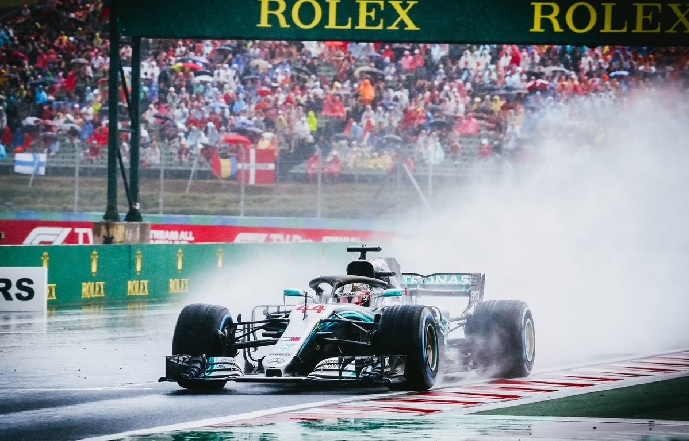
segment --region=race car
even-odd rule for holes
[[[282,305],[258,305],[252,311],[250,320],[245,320],[239,315],[234,319],[226,307],[208,304],[191,304],[184,307],[177,320],[172,341],[172,355],[166,357],[166,375],[159,381],[172,381],[187,389],[196,390],[222,389],[227,382],[319,382],[330,381],[361,384],[382,384],[394,390],[429,390],[439,375],[474,371],[483,376],[494,378],[528,377],[533,367],[535,356],[535,330],[532,312],[526,303],[516,300],[484,300],[485,273],[403,273],[395,257],[367,259],[368,253],[381,252],[381,247],[361,246],[346,248],[348,252],[359,252],[359,258],[348,263],[345,275],[321,276],[309,281],[309,290],[284,289]],[[454,313],[449,310],[459,299],[461,304]],[[296,304],[288,305],[288,299],[296,300]]]

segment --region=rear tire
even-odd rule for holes
[[[431,311],[423,305],[396,305],[383,308],[377,336],[377,352],[381,355],[406,355],[406,360],[404,376],[406,381],[401,384],[390,384],[391,389],[413,390],[420,391],[430,389],[434,384],[438,373],[440,357],[440,348],[437,324]]]
[[[221,306],[205,304],[191,304],[184,307],[179,316],[175,328],[172,343],[172,354],[177,355],[181,354],[195,356],[224,356],[228,355],[221,342],[219,332],[233,322],[232,318],[227,308]],[[178,383],[181,387],[192,390],[219,390],[225,386],[227,380],[179,380]]]
[[[468,319],[465,330],[479,375],[494,378],[513,378],[526,377],[531,373],[535,358],[535,328],[531,311],[526,303],[515,300],[491,300],[479,303],[476,307],[474,312]]]

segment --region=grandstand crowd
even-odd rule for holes
[[[342,42],[146,40],[142,42],[141,85],[141,156],[144,167],[160,162],[161,150],[174,151],[178,163],[190,165],[199,154],[213,149],[224,155],[235,155],[230,133],[246,137],[257,149],[274,149],[284,169],[302,165],[310,178],[320,169],[332,179],[352,168],[387,170],[403,158],[410,167],[449,164],[464,160],[524,159],[528,139],[538,134],[539,124],[548,112],[558,110],[560,117],[570,121],[589,109],[616,109],[634,99],[639,91],[670,87],[686,95],[689,72],[689,47],[650,48],[557,46],[401,44]],[[108,9],[103,0],[46,0],[6,12],[0,23],[0,155],[29,151],[43,151],[59,156],[61,143],[78,141],[84,160],[99,159],[108,143],[107,108],[109,58]],[[120,55],[130,87],[132,45],[123,42]],[[125,94],[121,92],[120,127],[127,129]],[[129,135],[124,130],[119,138],[124,159],[128,158]]]

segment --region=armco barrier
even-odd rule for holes
[[[266,264],[266,276],[270,276],[270,262],[278,260],[292,262],[298,257],[302,262],[305,258],[322,263],[340,264],[343,269],[347,261],[357,257],[345,252],[346,243],[294,243],[288,244],[148,244],[48,246],[0,246],[0,267],[48,267],[48,306],[74,306],[98,303],[117,303],[141,300],[162,300],[180,297],[192,292],[210,277],[228,272],[237,263]]]

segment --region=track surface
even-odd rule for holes
[[[319,402],[345,396],[387,392],[387,390],[317,389],[297,389],[293,387],[243,384],[230,384],[221,392],[200,397],[181,389],[174,383],[157,383],[158,378],[164,374],[164,356],[169,354],[173,331],[180,305],[137,305],[133,308],[109,309],[59,310],[46,316],[24,313],[0,313],[0,440],[57,440],[68,441],[140,429],[263,410],[267,408]]]
[[[341,429],[343,420],[364,414],[384,420],[407,416],[437,414],[441,422],[447,412],[463,414],[472,412],[471,402],[481,402],[495,391],[495,386],[470,385],[477,380],[472,376],[460,378],[456,384],[417,397],[390,393],[385,389],[317,388],[229,383],[222,392],[199,396],[181,389],[174,383],[158,383],[157,379],[164,373],[164,358],[169,352],[174,325],[181,306],[173,304],[155,305],[135,304],[128,307],[53,311],[46,316],[21,313],[0,313],[0,439],[43,440],[74,440],[149,429],[163,426],[192,427],[208,426],[199,420],[217,419],[216,427],[243,428],[269,423],[277,430],[307,421],[329,421],[337,421]],[[546,394],[557,384],[530,383],[524,391],[509,385],[502,392],[517,401]],[[625,375],[603,374],[599,369],[596,374],[598,386],[590,378],[594,373],[588,370],[575,382],[589,384],[594,389],[616,382],[627,383]],[[685,353],[679,363],[682,371],[689,370],[689,354]],[[673,366],[666,366],[657,374],[676,375]],[[558,382],[547,375],[527,380]],[[654,373],[634,369],[642,378]],[[290,408],[290,412],[270,411],[278,408]],[[312,408],[325,401],[332,401],[330,405]],[[466,417],[469,425],[479,417]],[[374,398],[366,402],[361,398]],[[581,389],[577,386],[566,389]]]

